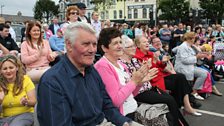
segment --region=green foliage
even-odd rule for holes
[[[37,0],[33,9],[34,13],[34,18],[38,20],[43,20],[41,19],[46,18],[48,23],[50,17],[58,14],[59,12],[58,7],[59,9],[59,5],[55,5],[55,2],[50,0],[38,0],[38,2]]]
[[[163,20],[167,20],[168,22],[177,21],[177,20],[180,21],[184,20],[189,17],[189,5],[190,5],[189,1],[183,0],[161,0],[159,1],[158,2],[158,11],[159,9],[162,13],[159,17],[159,19]]]
[[[224,4],[223,0],[199,0],[200,7],[204,10],[204,15],[206,18],[214,20],[216,23],[220,23],[222,18],[224,15],[224,10],[223,8]]]

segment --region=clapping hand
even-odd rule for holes
[[[27,100],[26,96],[24,96],[20,99],[20,103],[25,106],[28,106],[28,98]]]
[[[137,85],[141,85],[143,82],[144,77],[148,74],[148,65],[146,63],[142,64],[143,65],[139,68],[141,69],[136,70],[135,68],[132,74],[131,80]]]
[[[146,75],[142,81],[143,83],[151,80],[156,77],[157,77],[158,69],[159,68],[153,68],[148,70],[148,74]]]

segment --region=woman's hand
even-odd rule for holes
[[[20,100],[20,104],[25,105],[23,106],[28,106],[28,98],[27,100],[26,96],[23,96]]]
[[[149,81],[156,77],[157,77],[158,69],[159,68],[153,68],[148,70],[148,74],[143,78],[142,83]]]
[[[50,52],[49,59],[50,61],[54,61],[58,54],[56,52],[52,52],[51,54]]]
[[[143,80],[146,75],[147,77],[148,71],[148,66],[145,62],[144,65],[143,63],[139,70],[136,71],[135,68],[132,74],[131,80],[138,86],[139,85],[141,85]]]

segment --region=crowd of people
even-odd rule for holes
[[[199,25],[192,28],[181,23],[174,25],[163,24],[161,27],[155,26],[151,28],[146,24],[136,23],[132,26],[126,23],[121,24],[109,22],[111,20],[99,21],[99,12],[93,12],[90,20],[85,16],[86,8],[85,4],[81,3],[76,3],[76,5],[68,7],[66,14],[66,22],[59,23],[57,17],[53,17],[51,25],[37,21],[25,21],[25,27],[21,30],[22,38],[20,47],[15,41],[15,33],[10,26],[11,22],[0,18],[0,99],[1,109],[0,126],[33,126],[35,117],[33,113],[36,112],[39,125],[44,126],[59,126],[63,125],[70,126],[76,125],[99,126],[135,126],[150,125],[143,119],[150,120],[165,115],[167,125],[172,126],[189,126],[183,115],[188,114],[198,117],[204,116],[195,110],[202,105],[197,100],[205,100],[212,93],[218,96],[222,96],[215,84],[219,80],[221,71],[216,69],[217,65],[224,65],[224,51],[221,47],[224,39],[224,29],[219,24],[206,27]],[[144,116],[140,119],[136,119],[141,112],[148,113],[149,107],[142,107],[145,105],[150,105],[157,108],[149,111],[156,111],[157,115]],[[167,110],[160,106],[166,106]]]

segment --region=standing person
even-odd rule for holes
[[[67,9],[66,14],[66,18],[67,22],[63,23],[61,26],[62,31],[64,32],[66,28],[69,24],[78,22],[79,10],[76,6],[69,6]]]
[[[38,99],[37,112],[40,125],[45,126],[72,126],[76,125],[97,126],[114,126],[110,123],[112,123],[117,126],[128,126],[133,121],[121,115],[116,107],[114,107],[112,102],[106,91],[103,83],[98,73],[92,65],[97,48],[97,39],[94,31],[91,25],[81,22],[69,24],[64,34],[66,43],[67,54],[62,57],[62,60],[46,72],[41,79],[38,89],[37,95]]]
[[[21,29],[21,44],[24,40],[25,42],[25,37],[27,25],[28,25],[29,21],[25,21],[24,24],[26,26]]]
[[[87,18],[85,14],[86,14],[86,5],[84,3],[78,2],[80,3],[75,3],[76,7],[77,6],[79,10],[79,14],[78,21],[79,21],[91,24],[91,22],[89,18]]]
[[[2,111],[3,115],[0,119],[0,125],[3,126],[32,126],[34,120],[33,118],[34,106],[36,103],[35,92],[35,88],[33,83],[30,78],[26,75],[24,75],[23,65],[22,64],[15,56],[11,55],[6,55],[8,56],[1,57],[0,60],[1,64],[0,65],[0,79],[1,77],[0,86],[0,103],[2,107]]]
[[[57,56],[56,53],[52,52],[48,41],[42,39],[41,32],[41,26],[39,23],[35,22],[29,22],[26,32],[26,38],[27,40],[22,43],[21,46],[21,60],[24,65],[25,63],[27,73],[35,83],[39,81],[40,78],[45,71],[50,68],[49,63],[53,61],[54,61],[55,57]]]
[[[172,38],[171,33],[171,31],[169,29],[167,24],[164,24],[162,29],[159,31],[160,37],[159,37],[162,43],[165,44],[169,44]]]
[[[55,16],[52,20],[52,24],[49,25],[49,30],[51,30],[54,36],[55,34],[56,36],[57,31],[60,27],[60,24],[58,22],[58,17]]]
[[[97,11],[96,13],[95,10],[92,14],[91,24],[96,32],[97,39],[99,35],[101,30],[101,23],[99,19],[99,15]]]
[[[170,44],[171,49],[172,49],[177,46],[178,46],[182,43],[183,39],[182,41],[183,36],[186,32],[186,30],[184,30],[183,23],[179,23],[178,26],[178,30],[177,28],[174,32],[174,37],[173,35],[174,39],[173,43]]]
[[[4,23],[10,27],[9,30],[9,32],[11,36],[11,37],[16,43],[16,34],[15,30],[11,27],[11,21],[7,21]]]

